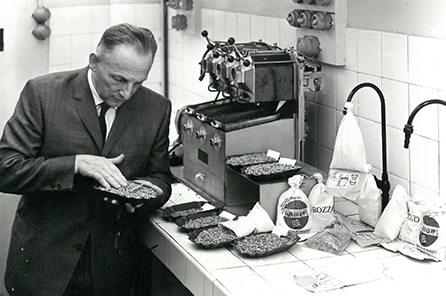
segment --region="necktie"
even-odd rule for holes
[[[99,118],[100,127],[102,135],[103,142],[105,142],[106,134],[107,126],[106,128],[105,114],[110,107],[110,106],[109,106],[105,102],[101,103],[101,108]]]

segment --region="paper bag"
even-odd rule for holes
[[[305,193],[299,188],[305,175],[296,175],[288,179],[288,184],[291,186],[288,190],[281,194],[278,201],[277,212],[276,226],[289,228],[287,229],[294,231],[303,239],[309,238],[312,224],[312,217],[309,200]]]
[[[362,135],[356,120],[351,110],[353,106],[352,102],[348,102],[344,105],[347,111],[340,124],[335,143],[332,161],[330,166],[329,175],[327,181],[327,193],[334,196],[338,196],[347,198],[354,200],[361,189],[365,181],[365,176],[369,171],[366,159],[365,149]]]
[[[321,174],[317,173],[312,176],[316,179],[318,183],[314,185],[308,196],[311,205],[312,217],[312,227],[311,231],[315,233],[321,231],[327,227],[332,225],[335,221],[334,208],[334,197],[330,195],[326,192],[326,187],[323,182],[323,178]]]
[[[401,230],[402,226],[406,220],[408,216],[408,207],[407,205],[410,199],[405,190],[401,185],[397,185],[391,196],[391,198],[378,221],[375,228],[374,233],[379,236],[389,240],[390,241],[394,240],[399,234]]]
[[[370,173],[366,174],[366,179],[362,189],[359,194],[357,199],[359,219],[364,222],[371,226],[375,227],[381,215],[382,211],[382,203],[381,192],[376,183],[374,176]]]

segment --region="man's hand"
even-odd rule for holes
[[[127,181],[120,171],[116,166],[122,162],[124,158],[124,154],[120,154],[120,155],[114,158],[107,158],[99,156],[89,155],[76,155],[75,162],[75,173],[78,174],[95,179],[103,186],[107,188],[112,187],[119,188],[127,185]]]

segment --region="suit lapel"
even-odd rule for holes
[[[117,112],[116,117],[113,124],[109,134],[105,142],[105,144],[101,154],[105,156],[110,152],[113,147],[125,131],[136,115],[134,114],[135,108],[135,103],[134,103],[137,98],[132,98],[124,103],[118,108]]]
[[[88,68],[84,68],[77,77],[75,82],[74,99],[78,101],[76,106],[76,110],[80,118],[88,131],[92,137],[99,150],[101,150],[103,145],[101,133],[99,125],[98,117],[92,94],[88,84],[87,73]]]

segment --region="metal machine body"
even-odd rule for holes
[[[216,201],[225,205],[231,205],[258,200],[258,195],[240,195],[236,187],[244,184],[247,180],[238,180],[239,176],[234,175],[225,164],[227,158],[231,156],[257,152],[265,152],[270,149],[280,152],[283,157],[299,159],[304,135],[304,91],[316,89],[321,86],[322,80],[320,73],[320,67],[311,65],[306,59],[295,55],[291,50],[285,50],[260,42],[236,44],[231,37],[227,42],[212,42],[208,39],[209,44],[201,62],[201,81],[205,74],[209,74],[209,90],[224,94],[222,99],[185,107],[177,118],[177,123],[183,148],[184,178],[193,185],[205,192]]]

